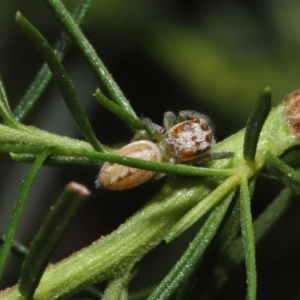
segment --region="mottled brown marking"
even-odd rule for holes
[[[289,123],[291,130],[293,134],[299,134],[300,132],[300,118],[296,118],[292,119],[289,119]]]
[[[200,125],[202,130],[204,131],[208,131],[208,129],[209,129],[207,124],[205,123],[201,123],[201,125]]]
[[[300,89],[298,90],[297,90],[293,92],[288,94],[283,98],[283,102],[287,102],[292,98],[296,100],[300,98]]]
[[[183,131],[186,132],[191,130],[191,123],[190,125],[187,121],[183,123]]]
[[[181,156],[185,158],[190,158],[194,157],[194,151],[190,149],[186,150],[182,150],[181,152]]]
[[[291,104],[288,108],[285,113],[287,117],[291,117],[298,113],[299,113],[300,105],[300,99],[298,100],[297,100],[292,103]]]
[[[212,135],[211,134],[207,134],[205,138],[205,139],[207,143],[211,143],[212,139]]]
[[[176,137],[178,137],[184,130],[184,125],[186,124],[182,123],[184,124],[179,124],[175,126],[175,127],[172,131],[172,135]]]
[[[295,134],[299,134],[300,132],[300,90],[296,90],[296,91],[286,95],[282,101],[288,103],[289,106],[287,108],[285,112],[286,117],[292,133]]]
[[[121,182],[124,178],[124,176],[118,176],[116,182]]]

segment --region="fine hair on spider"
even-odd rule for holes
[[[115,152],[118,155],[142,159],[149,161],[162,162],[166,162],[176,164],[202,165],[214,159],[230,158],[234,154],[231,152],[225,152],[207,153],[215,145],[215,139],[213,135],[213,127],[210,120],[207,116],[197,112],[189,110],[179,111],[178,116],[169,111],[164,114],[163,127],[153,123],[149,118],[144,118],[143,121],[150,130],[156,141],[152,141],[148,133],[144,130],[138,132],[134,137],[132,142]],[[158,179],[164,176],[164,174],[157,174],[156,172],[129,167],[114,163],[106,162],[102,167],[96,182],[97,187],[102,187],[114,190],[122,190],[132,188],[141,184],[154,177]]]

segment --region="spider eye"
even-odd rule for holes
[[[191,160],[204,153],[210,149],[214,145],[215,141],[213,135],[212,129],[207,118],[195,118],[182,122],[174,126],[168,130],[161,141],[160,146],[162,148],[165,158],[169,160],[171,159],[176,162],[182,162]]]

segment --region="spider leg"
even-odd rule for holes
[[[213,160],[218,159],[224,159],[229,158],[235,155],[234,152],[228,151],[222,151],[218,152],[208,153],[193,160],[193,165],[197,166],[202,165]]]
[[[163,121],[164,127],[166,131],[173,127],[176,123],[176,116],[173,112],[169,111],[168,111],[164,114]]]
[[[196,111],[190,110],[181,110],[183,111],[179,111],[177,119],[178,124],[180,122],[182,122],[191,119],[198,118],[203,119],[207,122],[210,123],[210,119],[207,116]]]

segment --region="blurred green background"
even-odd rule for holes
[[[247,119],[262,87],[270,86],[273,94],[273,105],[277,104],[286,94],[300,88],[300,26],[299,22],[300,2],[295,0],[281,1],[275,0],[257,1],[191,1],[151,0],[135,1],[97,0],[92,3],[83,26],[83,30],[139,115],[148,117],[162,125],[163,113],[168,110],[176,112],[183,109],[197,110],[211,117],[216,127],[216,138],[220,140],[244,127]],[[151,182],[134,190],[117,193],[95,189],[93,184],[98,171],[94,169],[44,167],[33,188],[20,228],[18,240],[26,244],[30,242],[51,204],[68,181],[75,180],[85,184],[92,190],[93,195],[76,221],[54,257],[56,261],[89,244],[102,235],[108,234],[146,202],[165,181]],[[44,34],[51,43],[55,42],[61,29],[42,1],[26,0],[0,1],[0,67],[12,108],[16,105],[42,63],[42,58],[14,22],[14,14],[19,10]],[[258,260],[259,299],[300,299],[299,288],[297,284],[300,274],[298,270],[300,243],[297,219],[299,207],[292,211],[276,233],[259,253]],[[105,144],[126,143],[131,139],[131,134],[121,121],[98,105],[93,95],[98,83],[77,49],[72,46],[64,64],[71,77],[100,140]],[[65,106],[54,83],[52,83],[42,99],[24,122],[52,132],[77,138],[81,138],[75,124]],[[192,230],[167,247],[161,246],[146,258],[151,268],[142,267],[140,279],[132,285],[134,289],[155,284],[165,273],[185,247],[187,242],[194,234]],[[0,177],[0,229],[4,231],[20,186],[29,166],[13,164],[2,159]],[[254,205],[254,213],[258,214],[276,193],[279,187],[275,184],[266,188],[264,182],[259,184],[258,200]],[[231,300],[244,298],[245,280],[242,267],[235,277],[238,283],[234,282],[226,290]],[[11,285],[16,282],[21,259],[12,257],[3,286]],[[75,1],[63,1],[71,10]]]

